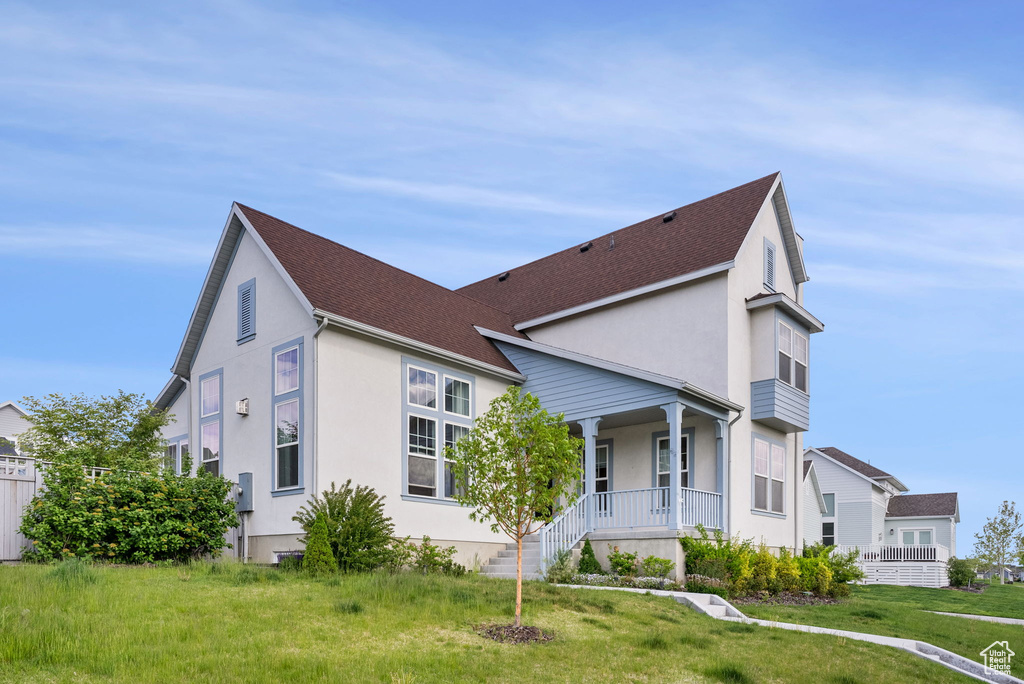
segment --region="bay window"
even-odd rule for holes
[[[808,337],[780,320],[778,326],[778,379],[806,393],[808,385]]]

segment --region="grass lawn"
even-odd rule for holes
[[[780,606],[740,606],[741,610],[750,617],[917,639],[981,662],[980,652],[994,641],[1008,641],[1012,650],[1024,655],[1024,626],[1007,625],[931,614],[928,610],[986,615],[1024,619],[1024,584],[990,586],[982,595],[949,590],[875,585],[854,587],[851,599],[838,605],[786,607]],[[1024,679],[1024,657],[1018,657],[1012,664],[1012,675]]]
[[[555,633],[554,642],[518,646],[499,644],[476,635],[473,626],[486,622],[510,622],[515,582],[472,576],[459,579],[408,574],[342,576],[321,580],[225,563],[187,568],[85,568],[85,573],[38,566],[0,567],[0,681],[36,682],[179,681],[280,683],[288,681],[387,682],[771,682],[812,681],[839,684],[918,681],[957,682],[962,679],[945,668],[894,649],[836,638],[720,622],[695,613],[669,599],[631,593],[565,589],[539,583],[527,583],[524,621]]]

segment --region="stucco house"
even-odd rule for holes
[[[960,519],[957,493],[907,494],[908,488],[896,477],[835,447],[809,448],[805,453],[805,464],[816,473],[818,487],[825,505],[818,530],[808,528],[805,543],[820,542],[838,546],[840,551],[858,548],[861,567],[866,571],[866,583],[909,584],[928,586],[945,586],[948,582],[945,563],[956,554],[956,526]]]
[[[610,544],[679,560],[677,536],[701,525],[796,550],[805,538],[802,432],[809,428],[809,339],[824,326],[802,306],[806,270],[781,176],[776,173],[452,291],[246,206],[233,204],[168,381],[155,402],[177,418],[165,431],[169,466],[180,468],[182,453],[191,453],[195,465],[227,476],[242,486],[238,553],[264,563],[299,548],[301,532],[291,515],[315,492],[347,478],[383,493],[398,533],[455,545],[463,562],[479,561],[500,575],[506,539],[473,522],[456,502],[445,451],[510,383],[534,394],[585,440],[583,498],[540,532],[530,550],[531,563],[590,536],[600,555]]]

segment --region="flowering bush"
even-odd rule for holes
[[[32,543],[22,556],[25,561],[41,561],[82,558],[124,563],[143,563],[167,560],[182,561],[208,554],[216,557],[227,544],[223,536],[237,521],[233,502],[228,500],[231,482],[203,471],[196,477],[174,475],[168,471],[157,474],[122,471],[112,471],[94,478],[87,477],[81,466],[69,464],[47,466],[43,474],[44,486],[28,506],[19,531]]]

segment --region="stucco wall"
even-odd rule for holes
[[[613,439],[613,451],[611,473],[611,490],[644,489],[654,487],[653,434],[661,432],[668,432],[668,422],[658,422],[599,431],[598,440]],[[713,492],[717,491],[717,457],[714,427],[710,419],[695,417],[684,417],[681,426],[683,430],[694,428],[694,442],[690,456],[692,488]]]
[[[504,543],[508,538],[491,532],[489,526],[469,521],[467,510],[451,502],[426,502],[419,500],[403,500],[404,487],[402,465],[404,457],[403,380],[402,357],[416,357],[411,352],[354,334],[328,327],[320,336],[318,345],[319,397],[319,471],[316,476],[319,489],[351,479],[353,483],[370,486],[386,497],[386,512],[394,519],[396,535],[418,538],[424,535],[451,541]],[[490,401],[506,390],[506,381],[436,359],[421,357],[425,361],[474,377],[473,393],[474,417],[485,412]]]

